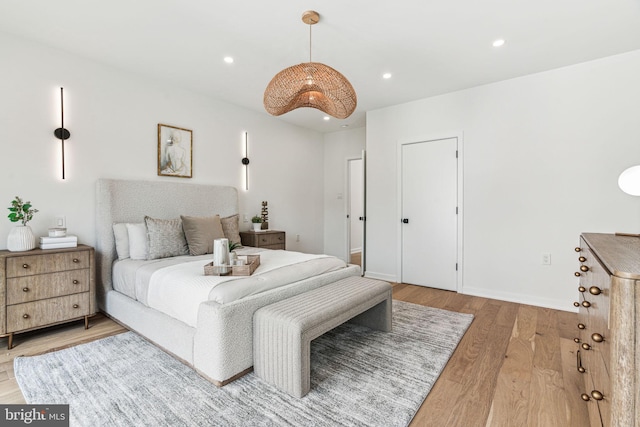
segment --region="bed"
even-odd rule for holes
[[[128,270],[145,271],[133,262],[118,261],[113,224],[140,223],[146,216],[163,219],[178,218],[182,215],[205,217],[217,214],[224,218],[238,216],[238,194],[234,187],[158,181],[140,181],[99,179],[96,190],[96,246],[97,288],[98,305],[103,312],[128,328],[135,331],[189,365],[215,384],[221,386],[249,372],[253,364],[252,320],[255,310],[270,304],[334,282],[346,277],[360,275],[359,267],[342,263],[342,267],[329,269],[309,262],[305,275],[298,271],[292,275],[284,275],[285,268],[276,268],[242,280],[269,282],[269,286],[257,291],[239,281],[223,281],[215,286],[227,291],[201,302],[170,296],[182,282],[175,279],[178,269],[191,274],[194,285],[184,278],[184,286],[192,286],[195,294],[202,278],[198,270],[213,256],[180,256],[159,259],[154,263],[144,263],[148,275],[161,276],[153,272],[166,264],[173,275],[147,289],[141,285],[123,280]],[[238,253],[259,253],[265,261],[264,266],[271,265],[278,252],[290,258],[303,259],[304,255],[288,251],[275,251],[253,248],[243,248]],[[311,256],[320,264],[332,261],[319,256]],[[165,292],[169,295],[169,299],[159,300]],[[174,308],[183,314],[171,313]],[[162,288],[164,283],[174,288]],[[169,304],[172,299],[180,303]],[[242,291],[244,287],[254,290]]]

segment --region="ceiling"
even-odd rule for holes
[[[1,0],[0,31],[43,43],[121,69],[193,90],[267,115],[262,105],[264,88],[280,69],[309,60],[309,27],[300,21],[304,10],[317,10],[321,16],[320,24],[313,26],[313,60],[327,64],[341,72],[350,80],[358,95],[358,107],[350,118],[324,121],[322,112],[312,109],[299,109],[274,119],[284,121],[321,132],[328,132],[364,126],[366,111],[634,50],[640,49],[640,0],[400,0],[392,1],[349,0],[279,0],[270,2],[263,0],[223,1],[204,0]],[[491,42],[500,38],[507,40],[503,47],[495,48]],[[228,64],[222,60],[226,56],[234,57],[234,64]],[[392,79],[382,79],[384,72],[392,73]]]

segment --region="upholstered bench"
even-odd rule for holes
[[[259,377],[295,397],[303,397],[310,389],[310,343],[314,339],[345,322],[350,321],[376,330],[391,331],[392,299],[392,286],[386,282],[359,277],[349,277],[322,287],[264,307],[255,312],[253,320],[253,347],[254,371]]]

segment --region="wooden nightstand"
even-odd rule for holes
[[[242,245],[261,248],[274,249],[286,249],[286,236],[284,231],[270,230],[257,232],[253,231],[240,232]]]
[[[0,336],[8,336],[8,349],[12,348],[14,334],[83,318],[85,322],[85,329],[88,329],[88,318],[96,314],[94,248],[82,245],[73,248],[43,250],[39,249],[23,252],[0,251]]]

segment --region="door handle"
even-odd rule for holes
[[[404,218],[403,220],[402,218],[402,223],[407,224],[409,223],[409,219],[408,218]]]
[[[362,217],[359,217],[359,220],[362,221],[364,220],[364,217],[360,216]]]

